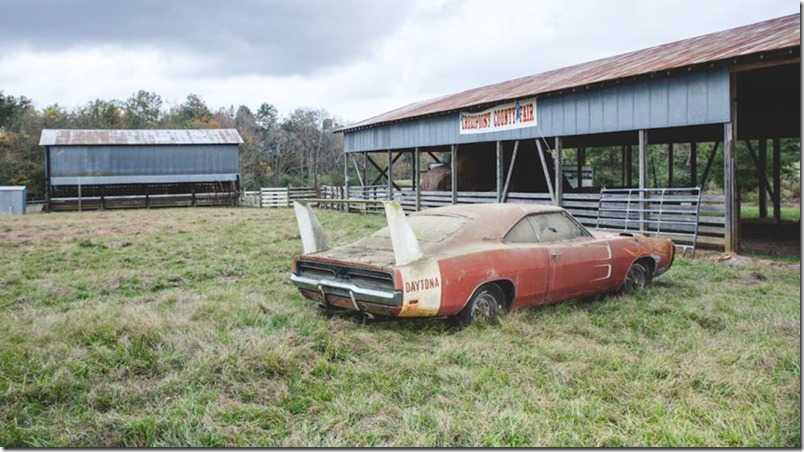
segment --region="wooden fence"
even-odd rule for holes
[[[290,207],[294,199],[314,198],[340,200],[344,199],[344,186],[321,186],[317,197],[313,187],[290,188],[264,188],[257,192],[246,192],[243,198],[246,205],[265,207]],[[721,195],[702,195],[699,208],[697,243],[718,246],[723,246],[725,242],[725,197]],[[598,225],[601,193],[564,193],[562,205],[580,222],[591,229],[595,229]],[[349,188],[348,199],[387,200],[387,186],[354,186]],[[420,195],[420,206],[422,210],[452,204],[451,191],[423,191]],[[506,202],[515,203],[553,204],[548,193],[515,193],[508,193]],[[494,203],[497,199],[497,192],[458,192],[457,197],[458,204],[479,203]],[[415,212],[416,202],[415,189],[394,190],[393,199],[398,200],[406,212]],[[351,204],[348,210],[356,212],[382,212],[381,205]],[[344,202],[322,203],[317,207],[342,210],[346,207]]]

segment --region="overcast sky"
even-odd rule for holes
[[[682,39],[799,12],[799,3],[788,0],[283,0],[0,0],[0,89],[7,95],[30,97],[39,108],[55,103],[71,108],[96,99],[125,99],[140,88],[159,93],[168,104],[182,103],[188,94],[196,93],[213,109],[244,104],[255,110],[263,102],[273,103],[283,115],[298,107],[324,108],[347,122],[358,121],[413,102]]]

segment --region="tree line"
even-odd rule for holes
[[[171,129],[236,128],[244,141],[240,148],[241,176],[244,189],[250,190],[265,186],[342,184],[343,154],[342,135],[331,133],[342,124],[324,109],[298,108],[283,116],[271,103],[262,103],[255,112],[246,106],[212,109],[197,94],[189,94],[182,103],[168,106],[159,94],[140,89],[125,100],[109,100],[97,99],[71,109],[55,104],[40,109],[35,107],[31,99],[24,96],[7,95],[0,91],[0,185],[26,185],[29,199],[40,199],[44,197],[45,184],[44,149],[38,145],[42,129]]]
[[[38,144],[42,128],[108,129],[139,129],[236,128],[245,142],[240,147],[241,178],[244,189],[252,190],[267,186],[313,186],[317,184],[339,185],[343,183],[343,135],[331,133],[342,125],[324,109],[298,108],[283,116],[271,103],[262,103],[255,112],[245,105],[213,110],[196,94],[189,94],[181,104],[167,106],[159,94],[140,89],[125,100],[95,100],[71,109],[54,104],[38,110],[28,97],[6,95],[0,90],[0,185],[26,185],[31,199],[43,199],[45,186],[44,151]],[[586,163],[594,167],[594,186],[621,186],[622,165],[619,147],[587,149]],[[785,199],[800,198],[800,139],[783,139],[781,157],[782,192]],[[759,184],[750,150],[742,140],[736,143],[740,189],[750,200]],[[669,186],[668,147],[664,145],[651,145],[648,172],[649,186]],[[694,162],[690,161],[687,145],[677,145],[675,150],[673,186],[684,186],[689,183]],[[705,188],[716,189],[722,187],[723,152],[721,148],[714,156],[711,175]],[[714,143],[702,144],[699,148],[697,163],[700,173],[706,165]],[[571,149],[565,152],[565,166],[577,160]],[[354,169],[349,167],[351,177],[356,180]]]

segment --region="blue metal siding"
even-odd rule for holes
[[[213,174],[239,173],[238,145],[185,145],[181,146],[159,145],[157,146],[49,146],[50,160],[50,177],[82,177],[168,175]]]
[[[594,90],[537,98],[537,120],[539,126],[500,132],[462,135],[458,134],[459,118],[458,113],[360,130],[345,133],[345,152],[371,151],[506,140],[527,139],[543,136],[565,136],[694,125],[722,123],[729,121],[729,70],[724,67],[704,73],[694,73],[617,85]]]

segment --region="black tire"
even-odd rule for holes
[[[477,289],[463,309],[454,316],[450,318],[451,322],[462,327],[476,322],[489,323],[493,323],[497,321],[505,305],[505,296],[501,289],[495,284],[487,284]]]
[[[643,262],[634,262],[629,270],[623,285],[623,292],[637,292],[642,290],[649,286],[652,280],[649,268]]]

